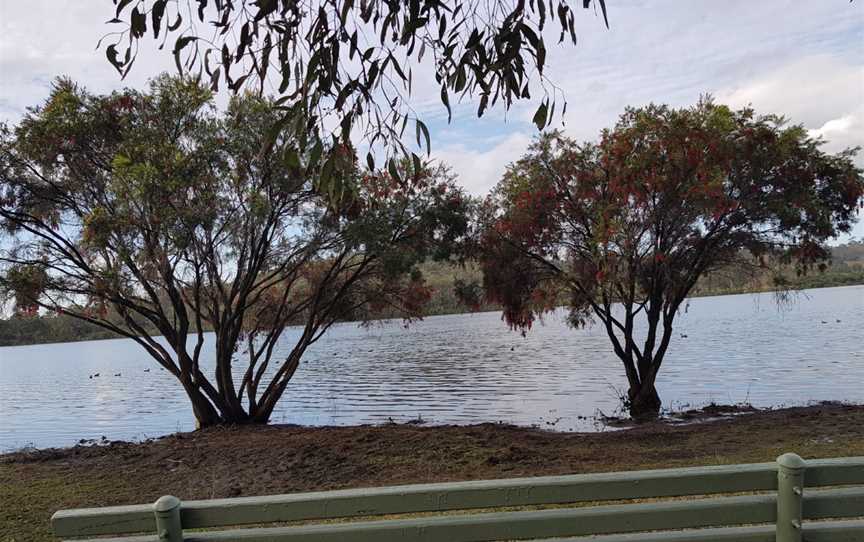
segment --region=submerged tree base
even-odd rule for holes
[[[628,394],[626,405],[632,418],[639,422],[644,422],[653,420],[659,417],[661,411],[662,403],[656,388],[653,386],[644,386],[638,389],[631,389]]]

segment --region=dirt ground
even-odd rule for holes
[[[864,455],[864,405],[823,405],[746,413],[731,418],[681,425],[657,422],[625,430],[596,433],[565,433],[494,424],[433,427],[398,425],[320,428],[284,426],[222,428],[174,435],[142,443],[119,442],[59,449],[21,451],[0,456],[0,538],[15,542],[51,540],[49,518],[56,509],[151,502],[165,494],[192,499],[274,494],[300,491],[457,480],[481,479],[716,464],[770,461],[785,451],[794,451],[806,458]]]

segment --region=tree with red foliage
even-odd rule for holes
[[[572,326],[584,326],[596,319],[605,328],[617,357],[622,361],[629,383],[627,401],[632,416],[656,415],[662,405],[654,384],[670,344],[675,316],[700,276],[736,262],[784,261],[804,272],[829,258],[824,242],[852,228],[864,191],[863,172],[852,163],[856,148],[832,156],[820,150],[821,141],[811,138],[802,126],[790,126],[779,116],[756,116],[751,108],[733,111],[708,99],[686,110],[654,105],[626,111],[613,129],[603,131],[599,143],[579,144],[554,131],[539,138],[524,157],[510,166],[486,203],[479,238],[484,292],[489,300],[503,305],[507,324],[524,332],[542,314],[566,303]]]

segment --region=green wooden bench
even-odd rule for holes
[[[864,542],[864,457],[804,461],[795,454],[785,454],[772,463],[430,484],[213,500],[183,501],[167,495],[152,504],[57,511],[52,518],[54,532],[61,537],[116,536],[97,540],[123,542],[165,541],[324,542],[463,542],[525,540],[620,542],[824,542]],[[415,515],[397,519],[368,519],[374,516]],[[643,502],[600,504],[596,503],[638,499]],[[517,510],[484,510],[507,507],[522,508]],[[259,527],[292,522],[303,524]]]

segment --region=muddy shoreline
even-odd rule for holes
[[[739,408],[710,406],[672,421],[659,421],[619,430],[591,433],[562,432],[500,424],[483,424],[468,426],[434,426],[401,424],[343,427],[243,426],[179,433],[140,443],[113,442],[52,449],[26,450],[0,455],[0,522],[15,542],[51,540],[48,519],[56,509],[151,502],[166,493],[186,500],[457,480],[486,479],[700,465],[772,461],[780,454],[792,450],[806,458],[864,455],[864,405],[829,403],[809,406],[744,412]]]

